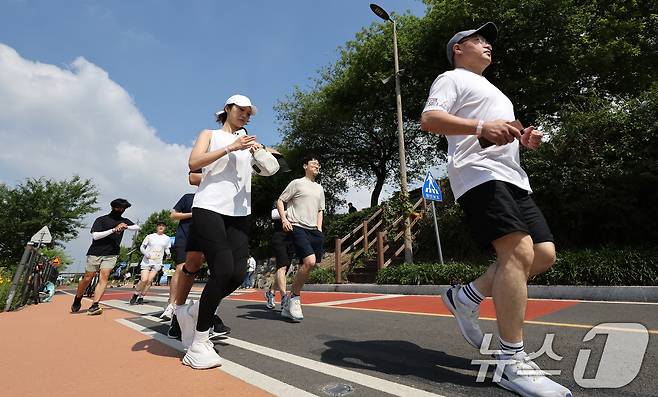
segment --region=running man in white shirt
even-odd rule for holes
[[[481,74],[492,63],[492,45],[497,38],[498,28],[491,21],[477,29],[462,31],[454,35],[447,44],[448,61],[456,68],[438,76],[432,85],[421,119],[421,129],[433,133],[445,135],[448,141],[448,173],[454,195],[464,212],[468,223],[479,243],[493,245],[498,260],[479,278],[464,286],[454,286],[443,295],[443,301],[456,318],[460,331],[469,344],[480,349],[484,336],[478,324],[480,302],[487,296],[492,296],[495,303],[501,350],[495,356],[504,370],[499,385],[524,396],[572,396],[568,389],[548,378],[524,351],[523,326],[527,300],[527,282],[529,277],[544,272],[555,263],[555,248],[552,234],[541,212],[532,199],[528,176],[520,166],[519,151],[521,145],[533,150],[538,148],[543,134],[532,127],[513,126],[515,117],[512,102]]]
[[[170,237],[165,234],[166,226],[165,222],[159,221],[156,226],[156,233],[147,235],[140,246],[140,250],[144,256],[140,264],[141,272],[141,279],[137,285],[136,290],[130,300],[131,305],[143,303],[143,299],[151,285],[156,275],[163,266],[163,260],[165,256],[170,256],[170,251],[171,241]]]
[[[277,202],[277,207],[284,231],[292,234],[292,239],[297,256],[303,262],[296,274],[289,296],[282,305],[282,316],[298,321],[303,319],[300,294],[311,270],[316,264],[322,260],[324,237],[322,232],[323,220],[323,213],[325,209],[325,197],[323,187],[316,181],[320,168],[320,162],[316,156],[306,156],[303,161],[305,176],[291,181],[280,196]]]

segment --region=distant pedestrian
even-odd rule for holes
[[[255,270],[256,270],[256,261],[253,257],[250,254],[247,260],[247,273],[244,280],[242,286],[241,284],[241,288],[245,289],[253,287]]]
[[[350,214],[358,211],[353,205],[351,202],[349,203],[348,204],[348,213],[350,213]]]
[[[166,226],[165,222],[159,220],[156,227],[156,233],[147,235],[140,246],[140,251],[145,255],[140,263],[141,275],[140,280],[130,301],[131,305],[143,303],[143,299],[155,278],[162,268],[164,256],[170,256],[170,251],[171,241],[170,237],[165,234]]]

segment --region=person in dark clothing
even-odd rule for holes
[[[132,205],[126,199],[118,198],[109,203],[112,209],[110,213],[96,219],[91,229],[93,241],[87,253],[87,259],[85,273],[81,282],[79,283],[74,301],[71,307],[71,314],[80,311],[82,297],[87,287],[91,282],[97,272],[99,273],[99,280],[94,292],[94,300],[87,313],[91,315],[98,315],[102,313],[102,309],[98,304],[104,294],[110,273],[116,264],[120,249],[120,244],[125,230],[139,230],[139,226],[123,216],[124,211]]]

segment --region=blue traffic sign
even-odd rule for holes
[[[428,172],[422,187],[422,195],[426,200],[430,200],[442,202],[442,193],[433,177],[432,178],[431,172]]]

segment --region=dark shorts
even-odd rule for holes
[[[522,232],[530,235],[534,244],[544,242],[553,242],[554,238],[543,215],[532,199],[528,192],[510,183],[499,181],[488,181],[469,190],[457,200],[465,214],[467,222],[476,240],[481,244],[486,245],[499,238],[514,232]]]
[[[281,231],[277,231],[272,234],[271,241],[272,253],[276,260],[276,269],[284,267],[289,267],[291,263],[291,258],[294,253],[294,248],[292,240],[292,233],[288,233]]]
[[[187,239],[181,239],[179,240],[177,239],[175,244],[173,248],[174,248],[175,256],[176,259],[175,262],[176,265],[184,263],[186,260],[186,251]]]
[[[316,263],[318,263],[322,260],[324,236],[318,229],[307,229],[293,225],[292,238],[296,255],[302,260],[311,255],[315,255]]]

